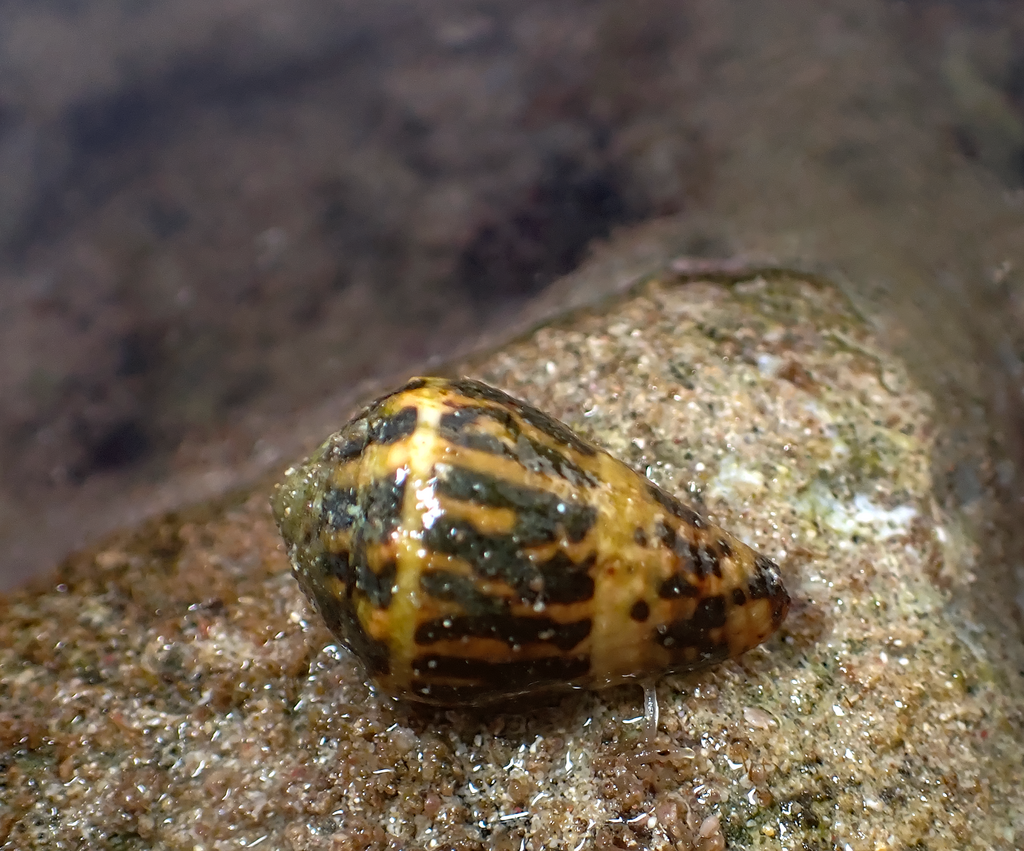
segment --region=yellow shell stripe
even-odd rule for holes
[[[435,460],[443,454],[444,447],[438,433],[438,425],[442,411],[441,393],[437,391],[429,394],[422,392],[411,399],[398,395],[395,406],[416,405],[419,419],[414,433],[403,443],[390,448],[388,462],[391,469],[405,467],[408,472],[398,548],[399,561],[395,599],[388,613],[389,623],[388,637],[392,653],[393,690],[404,690],[409,682],[412,659],[416,651],[414,637],[424,603],[421,597],[420,578],[427,555],[422,540],[424,516],[437,511],[436,499],[430,486]]]

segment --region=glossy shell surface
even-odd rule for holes
[[[304,462],[290,469],[271,500],[296,578],[333,633],[360,658],[377,684],[391,695],[439,705],[483,704],[505,697],[561,687],[599,688],[673,672],[691,671],[737,655],[764,641],[783,621],[790,602],[775,564],[541,410],[478,381],[420,377],[367,407]]]

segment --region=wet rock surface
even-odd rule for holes
[[[779,562],[795,603],[778,636],[743,657],[694,675],[665,677],[657,684],[662,719],[653,744],[643,741],[640,689],[624,688],[482,714],[417,710],[372,693],[352,656],[334,643],[292,580],[268,508],[269,481],[232,499],[151,521],[67,562],[52,584],[8,597],[0,613],[0,841],[8,848],[335,848],[848,848],[1015,849],[1024,842],[1021,650],[1012,609],[1011,576],[996,556],[1009,542],[998,523],[994,470],[1002,463],[983,433],[958,432],[984,461],[953,480],[971,484],[947,489],[950,399],[937,400],[922,390],[834,289],[779,272],[714,280],[663,273],[610,304],[549,324],[494,352],[452,366],[531,401],[574,427]]]

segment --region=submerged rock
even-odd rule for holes
[[[0,840],[13,848],[143,847],[394,848],[848,848],[1013,849],[1024,844],[1024,762],[1022,654],[1011,609],[1010,569],[992,560],[1001,532],[983,521],[996,499],[981,476],[968,508],[946,499],[935,480],[944,463],[944,405],[924,392],[831,288],[779,272],[763,277],[735,272],[715,282],[665,273],[602,308],[580,312],[449,370],[483,379],[550,412],[779,562],[794,603],[777,636],[743,657],[701,672],[659,680],[660,726],[653,743],[643,741],[641,690],[628,687],[481,712],[427,710],[392,701],[367,687],[357,661],[334,644],[292,578],[268,506],[269,482],[229,502],[164,517],[69,560],[52,586],[7,597],[0,620],[0,754],[7,786],[0,802]],[[1002,600],[987,592],[1004,580]]]

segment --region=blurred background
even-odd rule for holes
[[[968,394],[967,416],[990,420],[1002,441],[1019,440],[1024,334],[1024,4],[1010,0],[630,0],[374,0],[0,0],[0,588],[46,570],[67,552],[148,514],[225,492],[283,465],[313,438],[325,436],[365,381],[404,373],[485,335],[496,339],[545,288],[605,246],[659,260],[674,253],[709,259],[765,257],[824,272],[838,279],[937,393]],[[965,501],[987,476],[1015,480],[1013,464],[993,471],[980,459],[947,472]]]

